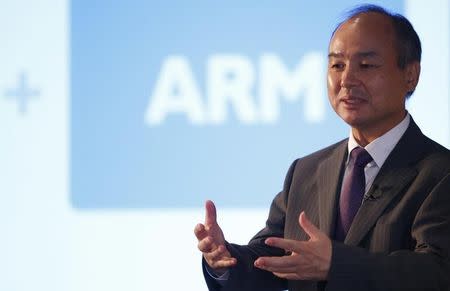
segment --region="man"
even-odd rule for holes
[[[215,205],[207,200],[205,223],[197,225],[194,231],[199,242],[198,247],[203,254],[203,268],[209,290],[450,290],[450,151],[424,136],[405,109],[405,101],[413,92],[419,79],[421,50],[420,40],[408,20],[399,15],[394,15],[377,6],[366,5],[353,10],[345,21],[338,25],[329,43],[328,86],[329,100],[334,110],[351,128],[350,138],[293,162],[288,172],[283,189],[273,200],[266,226],[245,246],[227,243],[217,222]]]

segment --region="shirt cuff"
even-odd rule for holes
[[[229,277],[230,271],[228,270],[223,274],[219,276],[217,276],[207,263],[205,263],[205,267],[206,271],[210,277],[216,280],[219,285],[224,286],[227,281]]]

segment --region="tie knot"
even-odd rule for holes
[[[351,157],[356,165],[361,167],[365,167],[369,162],[373,160],[369,153],[363,148],[361,147],[355,147],[351,152]]]

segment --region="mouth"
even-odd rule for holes
[[[346,96],[339,99],[340,103],[342,103],[346,109],[353,110],[357,109],[366,104],[367,104],[368,101],[366,99],[352,96]]]

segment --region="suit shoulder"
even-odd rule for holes
[[[312,153],[300,158],[295,160],[291,167],[294,168],[299,168],[297,167],[305,168],[316,167],[319,162],[324,160],[328,158],[335,153],[340,150],[345,150],[349,139],[343,139],[343,140]]]
[[[450,173],[450,150],[436,142],[428,138],[427,138],[426,142],[427,146],[426,154],[422,160],[422,164],[426,164],[432,166],[433,170],[439,172]]]
[[[310,160],[315,161],[327,158],[337,150],[344,146],[346,146],[348,142],[348,138],[347,138],[329,146],[319,150],[308,155],[298,159],[298,160],[303,162],[310,161]]]

